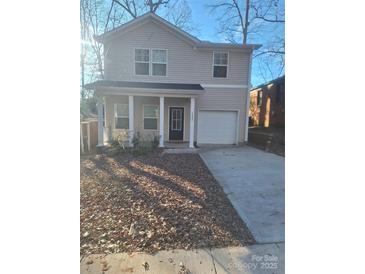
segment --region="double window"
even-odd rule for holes
[[[151,130],[157,130],[158,119],[159,115],[159,107],[156,105],[144,105],[143,108],[144,127],[144,129]]]
[[[213,77],[216,78],[227,78],[228,66],[228,52],[214,52],[213,55]]]
[[[159,49],[135,49],[135,75],[144,75],[163,76],[167,76],[167,50]]]
[[[114,105],[115,121],[115,128],[118,129],[129,129],[129,109],[128,104],[116,104]]]

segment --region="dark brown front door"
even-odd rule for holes
[[[172,107],[170,108],[169,117],[169,140],[183,140],[184,120],[184,108],[180,107]]]

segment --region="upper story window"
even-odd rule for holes
[[[214,58],[213,65],[213,77],[216,78],[227,78],[228,62],[228,52],[214,52],[213,55],[213,60]]]
[[[150,75],[149,70],[150,54],[149,49],[135,49],[135,74],[138,75]]]
[[[152,49],[152,75],[157,76],[166,76],[167,68],[167,50],[156,49]]]
[[[167,50],[159,49],[135,49],[135,75],[145,75],[162,76],[166,76],[167,72]],[[151,55],[150,53],[151,50]]]

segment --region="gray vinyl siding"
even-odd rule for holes
[[[159,135],[159,118],[157,125],[157,130],[145,130],[144,127],[143,109],[143,105],[157,105],[159,108],[159,97],[154,97],[134,96],[134,133],[139,132],[143,138],[152,138]],[[190,98],[171,98],[165,97],[164,120],[164,140],[167,141],[169,140],[169,107],[177,106],[178,107],[184,107],[184,128],[183,141],[188,141],[189,139],[190,126],[189,122],[190,108]],[[118,96],[105,96],[106,110],[106,126],[107,134],[109,137],[106,141],[113,139],[124,130],[115,129],[114,112],[114,104],[118,103],[123,104],[128,104],[128,96],[124,95]]]
[[[213,79],[213,49],[194,49],[192,45],[181,39],[161,25],[152,22],[140,26],[105,43],[105,80],[114,80],[175,83],[215,84],[220,85],[248,85],[249,53],[234,49],[224,50],[229,52],[228,78]],[[205,88],[204,93],[196,98],[194,142],[197,139],[199,109],[222,110],[239,110],[238,142],[243,142],[245,134],[244,129],[246,110],[245,104],[247,88]],[[134,48],[168,49],[167,68],[167,76],[142,76],[134,74]],[[169,126],[169,106],[184,106],[184,142],[189,140],[190,98],[177,98],[165,97],[164,122],[164,140],[168,142]],[[157,130],[143,130],[143,104],[159,105],[158,90],[155,97],[134,96],[134,124],[135,132],[139,132],[144,136],[159,134],[159,121]],[[116,136],[119,131],[114,129],[114,103],[128,103],[128,95],[106,95],[105,99],[106,105],[106,128],[109,136]]]
[[[245,102],[247,94],[247,89],[241,89],[237,88],[231,89],[206,88],[206,90],[204,94],[197,97],[196,104],[197,108],[195,112],[196,113],[195,120],[196,125],[194,134],[195,136],[195,141],[197,137],[198,124],[198,120],[199,110],[237,110],[239,111],[239,122],[238,120],[239,127],[238,142],[243,142],[244,138],[244,132],[245,114],[246,116],[245,109],[246,109]]]
[[[149,82],[191,83],[228,84],[236,84],[247,85],[248,70],[249,64],[249,53],[235,50],[236,49],[224,50],[229,52],[228,78],[224,79],[219,79],[213,78],[213,49],[194,49],[192,45],[179,38],[164,27],[152,22],[150,22],[120,36],[110,41],[105,43],[105,79],[110,80],[142,81]],[[168,53],[167,76],[147,76],[135,75],[134,70],[134,52],[135,48],[146,48],[167,49]]]

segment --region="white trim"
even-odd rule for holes
[[[217,50],[215,51],[213,51],[212,68],[212,78],[215,79],[228,79],[229,71],[229,63],[230,65],[229,58],[229,51]],[[215,65],[214,60],[214,54],[216,53],[227,53],[227,65]],[[214,77],[214,67],[217,66],[223,66],[227,67],[227,70],[226,77]]]
[[[159,98],[159,105],[160,113],[159,111],[160,118],[159,139],[159,147],[164,147],[164,113],[165,109],[164,97],[162,96],[160,97]]]
[[[97,98],[97,103],[98,121],[98,147],[100,147],[104,146],[104,130],[102,118],[102,113],[103,109],[102,105],[104,100],[103,97],[99,96]]]
[[[129,95],[128,98],[128,114],[129,128],[128,132],[129,146],[132,147],[133,145],[134,126],[134,97],[133,95]]]
[[[194,141],[195,123],[195,102],[196,104],[195,99],[194,97],[190,98],[190,106],[189,123],[190,128],[189,131],[189,146],[190,148],[194,148]]]
[[[84,149],[83,136],[83,128],[82,130],[83,125],[81,122],[80,127],[80,133],[81,147],[81,152],[84,153]]]
[[[88,139],[87,141],[88,149],[89,153],[91,151],[91,147],[90,134],[90,123],[87,123],[87,132]]]
[[[186,110],[186,106],[181,106],[171,105],[166,106],[168,107],[168,127],[167,138],[168,136],[167,140],[170,141],[177,141],[175,140],[170,140],[169,131],[170,133],[170,108],[183,108],[184,110],[184,116],[183,114],[184,119],[183,134],[183,139],[180,141],[182,141],[186,140],[185,136],[186,128],[186,121],[185,116]]]
[[[245,85],[237,85],[221,84],[202,84],[200,85],[204,88],[246,88],[249,86]]]
[[[144,117],[144,107],[147,106],[153,106],[157,107],[158,111],[159,114],[159,105],[155,104],[142,104],[142,125],[143,130],[148,131],[158,131],[159,129],[159,115],[156,116],[158,117]],[[146,129],[144,126],[144,120],[145,118],[150,119],[157,119],[157,128],[155,129]]]
[[[221,109],[203,108],[198,108],[197,121],[198,124],[197,129],[197,141],[198,143],[199,129],[199,115],[200,111],[216,111],[229,112],[227,111],[233,112],[237,112],[237,116],[236,131],[236,145],[238,145],[239,141],[239,126],[240,114],[240,110],[238,109]]]
[[[253,44],[245,44],[221,43],[217,43],[202,41],[199,39],[180,29],[169,22],[153,13],[147,13],[134,19],[112,30],[98,36],[96,36],[96,40],[101,41],[104,45],[106,40],[112,40],[121,36],[125,32],[130,32],[139,27],[145,24],[149,24],[148,19],[151,18],[157,25],[158,23],[160,27],[164,27],[168,31],[182,40],[191,45],[195,48],[234,48],[235,50],[246,51],[251,51],[257,49],[261,47],[261,45]]]
[[[103,122],[104,129],[106,126],[106,103],[104,99],[103,101],[103,111],[104,109],[103,113],[104,117]]]
[[[117,117],[120,118],[128,118],[129,120],[129,115],[127,116],[117,116],[117,109],[117,105],[126,105],[128,108],[128,115],[129,113],[129,104],[125,103],[114,103],[114,114],[113,129],[116,130],[123,130],[128,129],[128,131],[130,126],[127,127],[129,128],[116,128],[116,119]]]
[[[116,38],[121,35],[123,31],[131,31],[136,28],[140,26],[148,23],[148,21],[142,22],[151,17],[156,23],[160,23],[163,27],[167,27],[167,30],[174,34],[179,34],[181,39],[190,44],[193,45],[201,41],[182,30],[178,28],[169,22],[152,13],[147,13],[122,25],[112,30],[98,36],[97,37],[98,40],[104,40],[103,42],[108,39],[113,39],[113,35]]]

